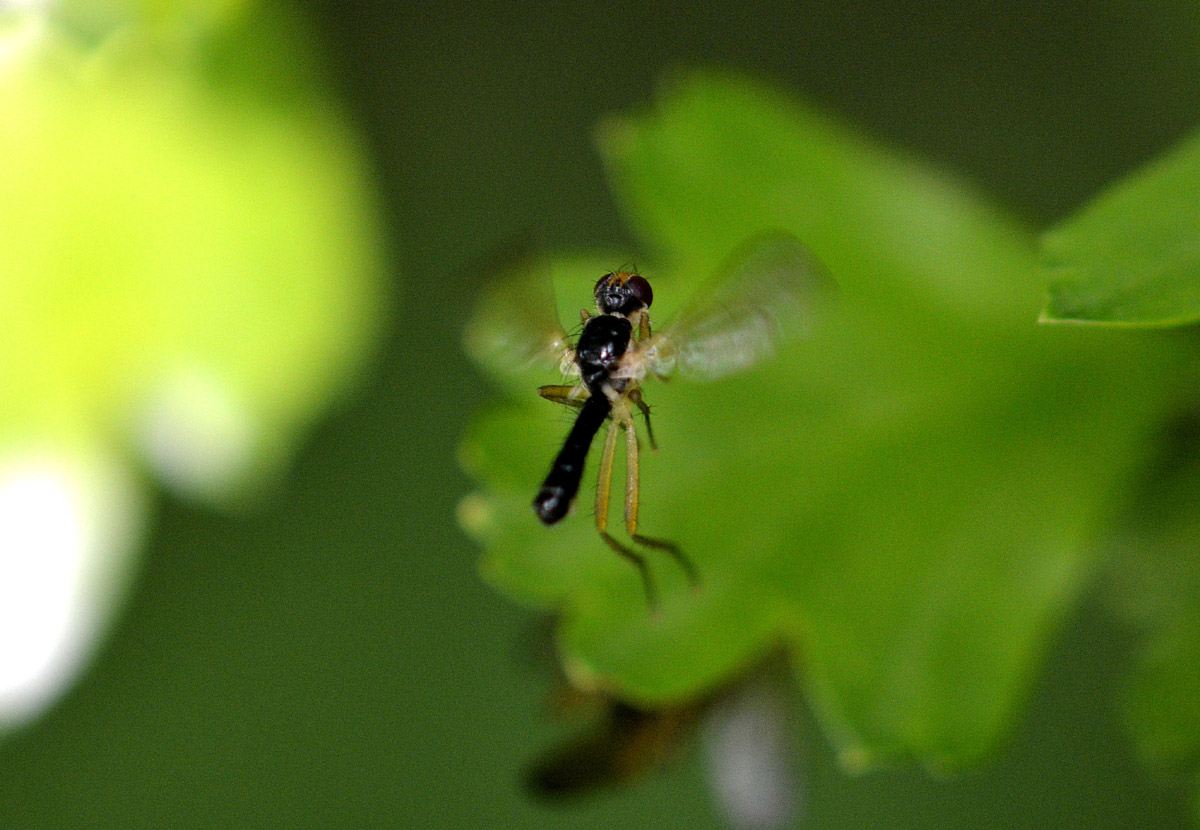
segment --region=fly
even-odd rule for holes
[[[517,275],[485,296],[468,339],[473,351],[488,361],[517,358],[521,362],[556,362],[569,383],[538,387],[541,397],[578,409],[576,419],[533,501],[534,513],[548,526],[566,517],[578,493],[591,443],[607,422],[608,426],[600,458],[595,507],[595,524],[602,541],[637,568],[651,609],[658,606],[658,593],[644,553],[609,534],[608,519],[614,460],[621,431],[625,437],[626,469],[624,520],[627,537],[639,546],[665,552],[676,561],[694,587],[701,583],[698,568],[676,543],[639,533],[639,442],[634,416],[641,414],[651,449],[657,448],[641,384],[650,377],[664,378],[675,375],[707,381],[747,370],[772,353],[782,340],[806,328],[816,300],[829,293],[831,283],[813,254],[793,237],[774,233],[748,246],[660,331],[653,330],[649,311],[655,296],[647,278],[630,270],[604,274],[592,287],[597,312],[581,311],[582,329],[573,346],[559,323],[551,300],[531,296],[528,274]],[[479,335],[486,330],[479,320],[487,318],[486,340]]]
[[[794,714],[789,704],[795,692],[785,653],[778,649],[766,655],[760,663],[694,698],[658,706],[633,705],[600,690],[577,690],[559,671],[547,699],[552,713],[577,725],[571,737],[538,756],[526,769],[525,784],[530,795],[553,802],[591,795],[605,788],[629,784],[670,764],[697,737],[706,763],[709,783],[716,801],[733,827],[793,827],[801,812],[803,777],[791,739],[795,732]],[[546,659],[551,655],[549,626],[543,626]]]
[[[569,374],[580,376],[577,384],[541,386],[537,391],[545,399],[579,407],[577,418],[532,504],[537,517],[548,526],[565,517],[578,491],[591,442],[607,420],[609,424],[600,462],[595,511],[596,530],[606,544],[638,568],[650,607],[657,607],[657,592],[645,557],[607,532],[613,464],[620,430],[625,432],[626,455],[625,528],[631,540],[645,547],[665,551],[680,564],[694,588],[700,584],[695,566],[676,543],[638,533],[639,481],[639,443],[632,413],[635,406],[644,417],[651,448],[655,448],[648,406],[641,396],[640,383],[651,365],[643,348],[650,346],[652,335],[648,310],[654,298],[651,286],[644,277],[627,271],[602,275],[593,288],[597,314],[580,311],[584,326],[575,347],[564,362]]]

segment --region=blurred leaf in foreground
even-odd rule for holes
[[[133,455],[185,495],[229,506],[260,490],[280,471],[302,434],[345,386],[372,343],[381,300],[378,224],[355,141],[326,92],[312,86],[311,47],[286,20],[236,14],[186,48],[129,19],[87,44],[77,43],[50,10],[0,14],[0,360],[0,515],[21,518],[0,524],[0,614],[0,722],[26,717],[45,704],[76,670],[125,583],[143,500],[132,473]],[[235,62],[240,49],[278,61],[268,77],[240,71],[235,81],[212,70],[211,54]]]
[[[840,285],[839,306],[814,335],[755,372],[708,385],[677,383],[647,386],[661,452],[644,461],[641,519],[645,534],[679,540],[703,571],[704,590],[693,593],[666,562],[656,570],[665,597],[660,618],[648,615],[635,572],[597,540],[586,506],[555,528],[540,527],[528,504],[567,426],[531,389],[513,398],[512,378],[496,377],[511,398],[478,414],[462,445],[462,461],[484,490],[463,500],[462,522],[486,547],[485,577],[516,599],[564,611],[559,645],[572,680],[646,705],[686,699],[720,683],[782,640],[792,648],[819,716],[851,768],[906,756],[947,768],[979,759],[1009,730],[1043,652],[1093,563],[1088,547],[1185,386],[1186,350],[1174,339],[1037,327],[1033,322],[1042,296],[1032,234],[951,177],[885,151],[775,90],[729,75],[701,73],[682,77],[651,110],[605,122],[598,137],[618,198],[656,261],[638,264],[653,281],[660,325],[742,242],[770,228],[793,233],[813,249]],[[616,262],[586,255],[557,260],[551,269],[565,318],[587,305],[590,286]],[[483,314],[471,328],[496,325]]]
[[[1179,326],[1200,322],[1200,192],[1200,133],[1167,155],[1106,190],[1072,217],[1046,233],[1042,240],[1043,257],[1052,297],[1041,318],[1046,322],[1082,322],[1150,326]]]
[[[1130,679],[1124,701],[1125,715],[1139,752],[1146,761],[1160,767],[1181,767],[1200,764],[1200,629],[1200,463],[1200,421],[1193,419],[1182,425],[1167,445],[1162,459],[1132,505],[1114,541],[1106,579],[1107,595],[1147,636]]]

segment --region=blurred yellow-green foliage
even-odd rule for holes
[[[477,548],[454,520],[462,496],[488,581],[528,603],[567,611],[557,644],[574,679],[657,705],[706,696],[783,638],[796,676],[797,801],[809,827],[1178,827],[1194,816],[1197,634],[1192,334],[1037,326],[1038,316],[1138,324],[1187,321],[1194,277],[1191,132],[1200,108],[1200,22],[1193,2],[756,2],[650,10],[633,3],[446,5],[127,2],[0,3],[0,671],[0,826],[724,827],[697,745],[637,787],[554,808],[534,805],[518,785],[529,762],[574,729],[548,722],[542,702],[553,682],[529,647],[530,616],[480,582]],[[652,389],[662,453],[646,460],[644,522],[687,541],[711,582],[697,598],[668,581],[663,620],[648,621],[634,575],[596,539],[585,508],[553,532],[536,525],[527,503],[567,426],[523,381],[469,366],[459,343],[487,276],[476,263],[533,227],[547,240],[564,319],[575,315],[597,270],[634,260],[653,278],[664,314],[745,237],[768,225],[794,231],[820,254],[844,288],[841,307],[815,337],[756,374],[706,388],[673,384]],[[909,761],[970,774],[937,778]]]
[[[332,100],[318,86],[307,101],[255,88],[253,76],[222,82],[156,28],[129,21],[88,45],[50,18],[29,14],[8,21],[0,107],[3,165],[0,255],[5,263],[2,310],[6,347],[3,368],[6,430],[98,432],[97,440],[143,442],[164,472],[212,497],[277,465],[295,437],[363,353],[378,319],[380,255],[377,223],[361,158]],[[304,44],[287,31],[260,33],[302,62]],[[180,446],[156,445],[158,428],[184,431]]]
[[[301,435],[347,385],[377,335],[383,294],[381,238],[373,192],[357,142],[329,91],[301,70],[288,90],[262,83],[287,74],[287,60],[303,68],[310,48],[300,29],[257,17],[250,7],[191,19],[187,4],[163,4],[152,10],[114,5],[82,32],[75,7],[3,11],[0,24],[0,274],[0,481],[44,525],[87,514],[74,538],[53,541],[16,517],[0,532],[7,597],[4,694],[33,699],[56,692],[57,661],[76,663],[108,610],[91,596],[117,597],[147,491],[131,471],[143,468],[183,494],[226,505],[243,501],[277,478]],[[18,642],[35,620],[62,628],[47,655]],[[263,45],[276,50],[270,73],[254,72],[247,54],[236,77],[220,67]],[[61,500],[20,496],[47,479],[58,483]],[[47,596],[30,590],[41,573]],[[258,42],[241,36],[252,25]],[[185,16],[190,40],[181,44]]]

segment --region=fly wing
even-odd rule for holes
[[[717,277],[698,291],[694,298],[653,341],[659,375],[676,371],[687,377],[709,380],[744,371],[773,353],[782,342],[804,333],[810,328],[814,311],[834,293],[833,284],[825,269],[808,248],[792,236],[775,234],[754,241]]]
[[[560,366],[572,347],[558,317],[548,264],[544,258],[525,248],[499,257],[482,269],[489,276],[464,332],[464,346],[472,359],[498,379],[529,387],[530,379],[537,378],[544,382],[546,369]]]
[[[751,828],[755,830],[794,827],[801,821],[804,811],[804,779],[793,744],[795,732],[784,668],[773,662],[718,698],[710,708],[703,724],[703,745],[709,781],[717,801],[733,828]]]

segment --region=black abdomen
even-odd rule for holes
[[[541,521],[548,525],[557,522],[566,515],[579,488],[585,461],[592,441],[608,416],[611,406],[606,395],[594,394],[584,402],[576,420],[533,503],[534,510]]]

